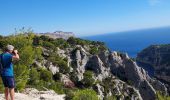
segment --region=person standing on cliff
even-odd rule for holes
[[[14,76],[13,69],[13,65],[12,61],[15,60],[19,60],[19,58],[18,51],[16,50],[14,50],[14,46],[10,45],[7,45],[5,50],[6,51],[1,54],[0,55],[0,63],[1,65],[0,72],[4,87],[5,87],[4,93],[5,95],[5,99],[8,100],[14,100],[14,96],[15,92],[14,90],[15,86]],[[8,98],[10,97],[11,99]]]

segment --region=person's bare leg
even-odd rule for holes
[[[14,93],[14,88],[10,88],[9,91],[11,99],[12,100],[14,100],[14,96],[15,92]]]
[[[5,92],[5,99],[8,100],[9,100],[9,88],[5,87],[4,94]]]

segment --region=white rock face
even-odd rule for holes
[[[101,52],[97,55],[93,55],[89,54],[88,47],[84,49],[82,46],[77,45],[76,48],[72,49],[68,49],[64,50],[58,49],[58,52],[57,52],[60,56],[64,58],[64,57],[68,58],[68,65],[71,69],[70,72],[74,72],[76,79],[77,77],[79,82],[83,79],[83,75],[86,70],[89,70],[94,72],[93,78],[97,81],[103,82],[102,81],[106,78],[112,78],[117,77],[121,80],[115,80],[115,85],[114,90],[108,89],[108,91],[107,95],[110,96],[114,94],[119,95],[123,95],[122,100],[126,99],[126,97],[130,95],[131,100],[155,100],[156,98],[156,91],[162,91],[167,94],[167,90],[165,86],[165,85],[158,81],[155,81],[151,78],[149,76],[145,70],[137,65],[137,63],[130,58],[129,58],[127,54],[124,54],[116,52],[110,52],[109,50],[105,50]],[[68,78],[70,78],[68,74],[66,75],[62,75],[61,80],[66,86],[70,87],[74,86],[73,82]],[[96,87],[100,98],[103,99],[104,96],[106,96],[104,88],[102,85],[98,84]],[[56,66],[50,65],[49,64],[45,66],[54,74],[59,71]],[[128,86],[127,83],[131,85],[132,86]],[[131,95],[131,91],[133,91],[132,93]],[[45,55],[48,56],[48,54]]]
[[[131,86],[126,84],[126,83],[118,79],[114,79],[110,81],[110,84],[115,84],[111,86],[113,87],[109,88],[109,89],[107,94],[103,94],[104,90],[104,87],[102,85],[98,84],[95,85],[95,88],[97,91],[99,98],[102,100],[104,99],[104,95],[110,96],[115,95],[119,95],[120,97],[120,95],[122,96],[118,99],[121,100],[126,100],[126,97],[131,97],[131,100],[143,100],[138,90]]]
[[[57,73],[55,72],[59,72],[59,67],[55,66],[51,63],[50,62],[49,69],[52,73],[53,75]]]
[[[156,90],[158,90],[156,87],[155,89],[153,85],[152,87],[152,83],[153,79],[151,79],[147,73],[146,73],[144,69],[140,67],[132,60],[126,55],[122,54],[118,54],[117,52],[113,52],[110,56],[111,68],[112,73],[113,73],[124,79],[129,81],[129,83],[133,85],[135,88],[139,89],[139,91],[141,95],[144,100],[155,100],[156,98]],[[163,84],[159,84],[160,88],[161,87],[163,88],[159,90],[166,92],[166,89]],[[159,85],[155,85],[155,87],[157,86]],[[154,83],[157,84],[159,83]]]
[[[104,94],[103,93],[104,89],[100,84],[96,84],[97,89],[99,98],[102,99],[104,98]]]
[[[77,67],[76,70],[78,74],[77,77],[78,75],[78,80],[82,80],[83,78],[83,74],[85,71],[85,67],[87,63],[87,62],[89,59],[85,51],[83,51],[85,50],[81,48],[80,50],[76,50],[75,53],[75,59]]]
[[[35,89],[31,88],[27,88],[23,93],[15,93],[15,100],[66,100],[64,99],[65,95],[59,95],[55,93],[55,92],[51,90],[47,91],[39,91]],[[4,98],[4,94],[0,94],[0,100],[6,100]]]
[[[46,60],[41,61],[43,62],[34,61],[34,64],[39,68],[46,68],[46,66],[44,64],[48,61]]]
[[[92,69],[96,74],[96,80],[98,80],[102,81],[102,79],[109,77],[111,73],[110,72],[110,68],[105,66],[104,64],[98,56],[92,56],[89,61],[87,67],[86,65],[87,69]]]
[[[129,58],[130,57],[126,54],[122,54],[117,52],[113,52],[103,51],[101,54],[97,55],[87,55],[86,50],[81,48],[83,47],[79,47],[79,49],[75,51],[75,55],[74,59],[76,59],[76,71],[78,72],[77,77],[78,75],[79,80],[83,79],[83,74],[85,71],[86,70],[90,70],[94,72],[95,73],[94,78],[96,80],[102,81],[104,79],[113,75],[110,73],[112,73],[120,78],[122,78],[123,81],[128,81],[129,83],[130,84],[136,88],[140,96],[145,100],[152,100],[156,99],[156,90],[160,90],[162,91],[166,90],[164,86],[165,85],[160,84],[152,86],[151,82],[153,81],[145,71],[145,70],[137,65],[136,62]],[[118,87],[116,88],[117,92],[116,91],[117,95],[120,95],[122,93],[121,89],[126,88],[126,87],[121,88],[121,84],[117,84]],[[99,89],[98,89],[100,97],[102,98],[103,96],[100,91]],[[134,95],[133,98],[135,100],[136,97]],[[158,86],[162,88],[158,89]],[[96,86],[99,88],[102,88],[98,86]],[[156,84],[158,83],[153,82]]]
[[[65,51],[59,48],[57,48],[57,53],[59,56],[64,58],[68,56],[67,55],[66,56]]]

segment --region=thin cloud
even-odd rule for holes
[[[152,6],[155,6],[161,3],[161,0],[149,0],[149,4]]]

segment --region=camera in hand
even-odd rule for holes
[[[13,52],[12,50],[12,54],[15,54],[14,50]]]

